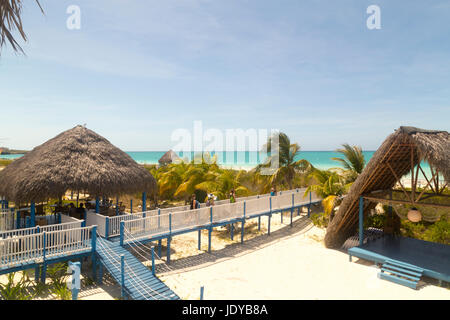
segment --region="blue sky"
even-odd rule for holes
[[[117,146],[127,151],[165,150],[173,146],[170,133],[179,128],[193,129],[193,121],[201,120],[205,129],[280,129],[301,145],[303,150],[334,150],[344,143],[359,145],[368,150],[375,150],[386,137],[402,124],[450,131],[450,23],[450,2],[437,0],[430,2],[419,1],[343,0],[339,1],[299,0],[151,0],[41,0],[45,17],[31,1],[26,2],[23,18],[29,42],[22,44],[27,56],[13,54],[8,46],[0,59],[0,104],[1,118],[0,145],[16,148],[31,149],[63,131],[82,124],[104,136]],[[381,7],[381,30],[370,30],[366,27],[367,7],[373,3]],[[78,5],[81,9],[81,30],[69,30],[66,26],[68,5]]]

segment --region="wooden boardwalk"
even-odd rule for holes
[[[96,251],[99,257],[101,262],[117,282],[122,285],[126,295],[131,299],[136,300],[179,300],[180,298],[167,286],[160,280],[145,266],[133,255],[126,249],[117,243],[114,243],[103,238],[98,238]],[[121,259],[122,255],[124,262],[122,267]]]

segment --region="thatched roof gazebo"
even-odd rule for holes
[[[361,196],[372,201],[365,201],[363,208],[365,217],[368,212],[376,206],[377,202],[394,202],[392,199],[388,201],[382,195],[386,195],[398,182],[407,201],[402,202],[414,205],[430,205],[439,206],[439,204],[425,203],[423,200],[432,196],[441,194],[450,180],[450,134],[446,131],[425,130],[412,127],[401,127],[386,139],[375,153],[363,171],[351,187],[348,194],[341,204],[337,213],[328,226],[325,238],[325,245],[330,248],[339,248],[345,240],[355,233],[359,219],[359,201]],[[417,190],[417,183],[419,172],[423,174],[427,182],[425,189],[421,191]],[[411,190],[407,190],[401,183],[401,178],[411,172]],[[423,160],[429,164],[432,176],[428,178],[420,165]],[[424,194],[427,187],[431,188],[434,194]],[[444,177],[444,183],[439,181],[439,173]]]
[[[82,193],[86,193],[94,197],[108,196],[108,197],[144,192],[154,193],[156,189],[156,181],[150,173],[137,163],[127,154],[113,145],[106,139],[83,126],[77,126],[49,140],[13,162],[0,172],[0,195],[16,203],[22,203],[43,202],[51,198],[60,198],[69,190]]]
[[[170,150],[166,152],[158,161],[160,165],[166,165],[181,160],[178,156],[173,150]]]

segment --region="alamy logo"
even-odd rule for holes
[[[256,163],[259,154],[260,159],[270,153],[270,166],[261,168],[261,173],[265,175],[271,175],[275,170],[279,168],[279,158],[273,155],[278,155],[279,151],[279,130],[274,129],[270,130],[270,136],[268,129],[227,129],[223,131],[215,128],[204,130],[202,121],[194,121],[193,133],[186,129],[176,129],[171,136],[171,140],[177,144],[172,149],[176,152],[199,153],[206,152],[211,154],[214,153],[223,158],[217,159],[219,163],[224,161],[225,152],[237,152],[239,163]],[[194,163],[198,164],[204,161],[209,161],[209,158],[203,159],[200,157],[194,157]],[[271,141],[269,149],[267,146],[269,136]],[[245,157],[245,152],[249,152],[248,160]]]
[[[367,8],[366,13],[371,15],[367,18],[366,24],[368,29],[371,30],[377,29],[381,29],[381,10],[379,6],[377,5],[371,5]]]
[[[70,15],[67,19],[66,21],[66,25],[69,30],[77,30],[81,29],[81,10],[79,6],[77,5],[71,5],[67,7],[66,13]]]

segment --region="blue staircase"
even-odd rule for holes
[[[101,262],[117,282],[121,285],[122,281],[121,257],[123,254],[125,262],[124,284],[124,289],[129,298],[135,300],[179,300],[180,298],[168,287],[160,280],[132,254],[118,243],[114,243],[98,236],[96,250]]]
[[[399,284],[415,289],[417,289],[417,285],[419,281],[423,274],[424,270],[418,267],[402,262],[394,260],[387,259],[382,266],[381,271],[378,275],[380,279],[387,280]]]

